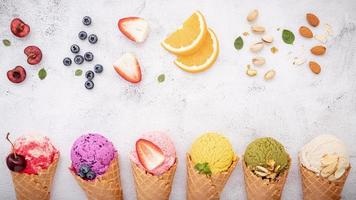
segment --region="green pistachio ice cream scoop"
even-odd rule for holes
[[[277,168],[277,172],[282,172],[288,168],[288,161],[289,157],[283,145],[274,139],[269,137],[259,138],[250,143],[247,147],[244,156],[244,160],[246,164],[250,169],[254,169],[258,166],[265,167],[265,168],[269,167],[272,163]]]

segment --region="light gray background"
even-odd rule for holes
[[[71,144],[80,135],[89,132],[99,132],[108,137],[119,150],[122,181],[125,199],[135,199],[134,186],[128,156],[134,145],[135,139],[144,132],[155,130],[166,131],[172,138],[176,145],[179,161],[171,199],[184,199],[186,177],[184,156],[193,140],[205,131],[217,131],[226,135],[231,141],[237,154],[241,156],[247,144],[257,137],[272,136],[283,143],[292,157],[293,163],[285,189],[283,199],[301,199],[300,177],[297,166],[297,153],[301,146],[317,135],[326,133],[338,135],[348,145],[351,156],[351,164],[356,167],[356,74],[355,61],[356,0],[324,1],[295,0],[291,1],[239,1],[235,0],[217,1],[200,1],[178,0],[174,1],[152,0],[101,1],[37,0],[0,0],[0,39],[9,38],[13,44],[9,47],[0,46],[0,127],[1,139],[9,130],[14,138],[26,133],[41,133],[51,138],[61,152],[61,158],[53,188],[53,200],[85,199],[84,194],[68,171]],[[161,48],[159,43],[166,35],[174,30],[196,9],[204,13],[209,26],[214,29],[220,41],[221,52],[217,61],[211,69],[204,73],[196,75],[185,73],[172,64],[174,57]],[[260,55],[266,56],[267,64],[260,69],[258,77],[250,78],[245,75],[245,65],[249,63],[252,56],[247,47],[259,37],[252,35],[246,38],[244,49],[238,52],[234,49],[233,42],[236,37],[249,30],[249,25],[245,19],[248,12],[257,7],[261,12],[257,23],[266,27],[268,32],[276,38],[274,44],[280,51],[273,55],[267,47]],[[91,92],[84,88],[85,77],[74,77],[74,71],[79,67],[74,64],[70,67],[63,66],[62,59],[71,55],[68,47],[75,42],[84,50],[92,51],[96,57],[92,63],[78,66],[84,70],[91,69],[96,62],[105,65],[104,73],[95,77],[95,87]],[[317,33],[323,32],[323,24],[328,23],[333,27],[335,34],[327,43],[327,54],[321,57],[312,57],[308,51],[318,41],[302,39],[297,32],[299,26],[306,25],[305,12],[315,12],[321,20],[321,27],[312,29]],[[126,51],[136,53],[142,66],[143,80],[138,86],[130,84],[122,80],[114,71],[110,64]],[[149,37],[144,44],[137,45],[128,40],[118,31],[117,20],[127,16],[142,16],[149,22],[151,29]],[[227,184],[221,198],[227,200],[245,198],[242,170],[239,164]],[[7,167],[2,160],[0,164],[0,199],[16,199]],[[297,67],[292,65],[291,57],[303,48],[308,59],[314,59],[322,65],[321,75],[312,74],[306,64]],[[31,26],[31,34],[23,39],[14,38],[9,29],[10,20],[15,17],[20,17]],[[39,45],[43,52],[43,61],[37,66],[28,66],[22,49],[31,44]],[[6,71],[17,65],[24,65],[29,76],[23,84],[15,85],[7,80]],[[356,199],[356,175],[353,169],[344,190],[343,199]],[[95,45],[91,45],[76,38],[80,30],[98,34],[99,42]],[[287,45],[282,42],[279,27],[292,30],[296,35],[295,45]],[[272,68],[278,71],[275,80],[268,82],[263,80],[263,72]],[[11,146],[2,138],[0,153],[4,160]],[[42,66],[48,70],[48,77],[42,81],[37,77],[37,72]],[[92,16],[93,24],[89,27],[82,26],[81,20],[84,15]],[[159,84],[156,79],[160,73],[166,74],[166,82]]]

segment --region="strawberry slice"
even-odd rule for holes
[[[135,55],[131,53],[125,53],[124,55],[119,58],[116,62],[114,62],[113,66],[116,72],[123,78],[128,81],[132,83],[137,83],[141,81],[142,77],[141,73],[141,69],[138,61]]]
[[[145,169],[150,172],[158,167],[164,162],[165,158],[162,151],[158,146],[147,140],[143,139],[139,139],[136,143],[136,150],[138,157],[139,160]]]
[[[149,31],[149,26],[147,22],[143,18],[137,17],[127,17],[119,20],[118,25],[119,30],[129,39],[135,42],[139,43],[144,42],[148,35]]]

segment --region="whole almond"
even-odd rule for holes
[[[310,50],[312,54],[317,55],[321,55],[325,54],[326,51],[326,47],[325,47],[321,45],[316,45],[318,46],[315,46]]]
[[[263,42],[258,42],[256,43],[252,45],[251,44],[250,50],[255,53],[261,51],[264,46]]]
[[[316,74],[319,74],[321,72],[321,68],[319,64],[313,61],[310,61],[309,63],[309,67],[312,72]]]
[[[259,13],[257,9],[252,10],[250,13],[249,13],[247,17],[247,21],[251,22],[255,20],[258,16]]]
[[[320,22],[318,17],[312,13],[307,13],[306,16],[306,18],[309,24],[314,27],[318,26]]]
[[[309,28],[305,26],[301,26],[299,29],[299,31],[300,35],[306,38],[313,38],[313,33]]]
[[[260,34],[265,32],[265,28],[263,26],[253,25],[252,27],[251,25],[251,30],[256,33],[259,33]]]
[[[261,66],[261,65],[265,64],[265,58],[261,57],[256,57],[252,59],[252,63],[257,66]]]

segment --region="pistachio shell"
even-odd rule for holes
[[[273,37],[270,35],[265,35],[262,37],[262,41],[266,43],[272,43],[273,41]]]
[[[264,33],[265,32],[265,28],[263,26],[253,25],[252,27],[251,25],[251,30],[256,33]]]
[[[261,65],[265,64],[265,58],[261,57],[256,57],[252,59],[252,63],[257,66],[261,66]]]
[[[258,16],[259,13],[257,9],[252,10],[250,13],[249,13],[247,17],[247,21],[251,22],[255,20]]]
[[[250,50],[253,52],[259,52],[264,46],[263,42],[256,42],[258,43],[254,43],[254,44],[250,46]]]

